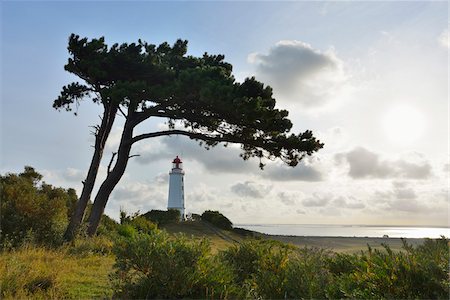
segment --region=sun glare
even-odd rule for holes
[[[397,105],[387,110],[382,119],[382,128],[388,139],[393,143],[402,146],[407,146],[419,140],[423,134],[425,129],[425,119],[423,113],[411,106],[407,105]]]

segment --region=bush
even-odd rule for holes
[[[111,238],[115,238],[117,234],[120,224],[113,219],[106,215],[101,216],[101,220],[97,231],[97,235],[101,236],[105,236]],[[86,230],[80,230],[83,232]],[[83,224],[86,225],[88,224]]]
[[[314,298],[323,299],[328,298],[328,290],[333,287],[333,278],[329,270],[327,263],[327,259],[331,253],[321,249],[304,247],[296,250],[292,255],[287,265],[286,270],[285,296],[290,299],[307,298],[311,299]]]
[[[286,268],[289,260],[289,254],[292,248],[285,244],[279,242],[262,240],[250,240],[237,245],[232,246],[228,249],[220,253],[223,262],[231,268],[235,275],[235,284],[244,287],[248,297],[254,298],[277,299],[285,297]]]
[[[171,223],[175,223],[179,222],[180,218],[180,213],[178,210],[172,209],[167,210],[169,211],[156,210],[152,210],[142,215],[142,216],[155,223],[158,225],[163,225]]]
[[[219,228],[226,230],[232,230],[232,222],[218,211],[214,211],[206,210],[201,216],[202,220],[206,221],[214,225]]]
[[[388,245],[384,245],[384,250],[371,249],[359,255],[341,255],[334,257],[330,263],[330,268],[335,278],[335,293],[329,296],[336,298],[379,298],[396,299],[400,298],[417,299],[449,299],[449,248],[447,239],[443,238],[438,240],[426,240],[423,245],[414,248],[404,242],[403,251],[395,252],[390,249]]]
[[[189,241],[181,236],[170,238],[168,234],[159,230],[154,230],[149,233],[136,233],[131,236],[119,238],[114,247],[114,252],[116,256],[115,272],[112,276],[116,297],[125,298],[161,298],[168,299],[192,297],[198,297],[203,298],[212,296],[225,299],[230,295],[236,295],[236,288],[232,285],[232,273],[222,265],[218,264],[210,255],[209,243],[205,240],[195,241]]]
[[[1,230],[0,241],[2,248],[9,247],[15,247],[27,242],[49,245],[56,245],[62,242],[62,235],[68,222],[67,217],[77,200],[77,197],[73,189],[65,189],[53,187],[41,181],[43,177],[31,167],[25,167],[24,173],[17,174],[7,174],[0,177],[0,197],[1,201],[0,214],[0,226]]]

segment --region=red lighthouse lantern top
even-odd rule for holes
[[[173,162],[173,168],[181,169],[182,162],[180,158],[177,155],[176,157],[173,161],[172,164]]]

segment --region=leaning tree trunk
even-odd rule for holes
[[[118,108],[117,106],[107,105],[104,110],[101,125],[97,127],[94,152],[86,179],[83,183],[83,188],[79,199],[76,204],[75,210],[64,234],[64,241],[72,241],[75,237],[78,229],[83,219],[85,211],[95,183],[103,153],[106,142],[112,128]]]
[[[134,126],[127,120],[125,124],[119,147],[117,154],[117,159],[113,169],[109,171],[107,177],[100,187],[95,198],[89,219],[89,223],[87,233],[89,236],[93,236],[96,232],[109,197],[115,187],[120,180],[124,173],[128,162],[132,144],[131,142]]]

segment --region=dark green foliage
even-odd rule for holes
[[[231,296],[236,296],[235,292],[236,288],[232,283],[232,273],[210,256],[210,248],[207,240],[189,241],[183,237],[169,238],[168,234],[162,231],[155,230],[147,234],[140,233],[118,239],[114,247],[114,252],[117,258],[115,266],[116,271],[112,276],[113,282],[117,297],[139,299],[168,299],[191,298],[216,298],[225,299]]]
[[[226,230],[232,230],[232,222],[218,211],[213,211],[207,210],[201,215],[201,219],[210,223],[219,228]]]
[[[1,201],[0,218],[0,225],[1,230],[0,243],[3,247],[11,246],[15,247],[25,242],[34,242],[47,245],[54,245],[61,242],[62,233],[67,223],[67,218],[73,208],[77,198],[75,191],[71,189],[58,188],[41,181],[43,176],[35,171],[34,168],[26,166],[24,172],[19,174],[8,174],[0,176],[0,197]]]
[[[152,210],[142,215],[142,216],[155,223],[159,225],[163,225],[173,223],[179,222],[180,218],[180,212],[174,209],[170,209],[166,211],[158,210]]]

